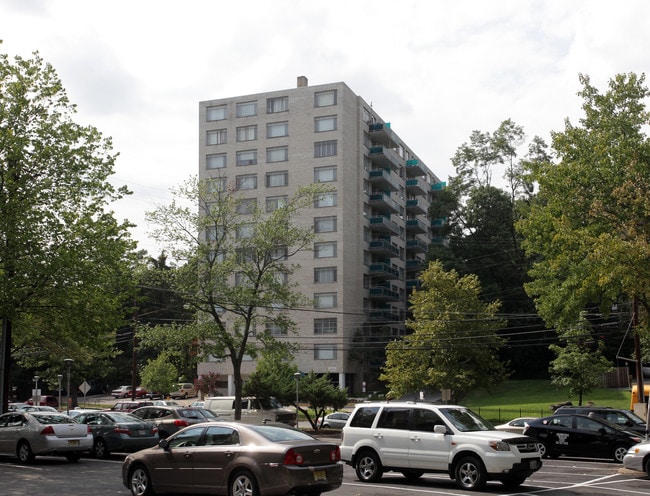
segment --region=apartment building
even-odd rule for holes
[[[299,330],[296,335],[276,335],[301,346],[295,358],[300,371],[327,374],[334,383],[349,389],[351,394],[361,394],[375,381],[382,363],[381,351],[389,338],[403,335],[408,295],[418,284],[417,274],[421,269],[431,239],[431,223],[426,216],[432,190],[444,185],[372,107],[342,82],[312,86],[301,75],[296,88],[199,102],[200,159],[199,179],[221,177],[237,187],[244,197],[255,198],[259,205],[272,206],[301,185],[322,182],[333,186],[333,192],[322,196],[311,209],[305,210],[300,221],[313,227],[319,238],[312,251],[300,254],[293,262],[301,266],[292,278],[313,302],[313,307],[293,314]],[[233,394],[230,361],[212,357],[197,368],[200,375],[212,370],[229,379],[221,392]],[[244,377],[254,371],[255,363],[251,359],[241,368]]]

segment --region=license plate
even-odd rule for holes
[[[68,440],[68,446],[73,447],[79,446],[80,443],[79,440]]]
[[[317,481],[326,481],[327,479],[326,475],[326,471],[322,470],[316,470],[318,471],[314,471],[314,480]]]
[[[146,435],[146,431],[144,430],[138,430],[138,435],[140,436],[144,436]]]

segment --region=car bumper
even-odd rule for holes
[[[487,472],[492,477],[516,475],[528,476],[541,468],[542,465],[541,456],[522,457],[518,462],[516,457],[502,456],[486,456],[485,459]]]
[[[332,465],[313,467],[287,466],[283,465],[277,467],[278,471],[271,471],[265,479],[265,481],[260,483],[260,492],[262,496],[282,495],[293,492],[299,493],[304,492],[312,492],[319,493],[334,490],[341,486],[343,475],[343,463],[330,464]]]
[[[633,453],[629,453],[624,456],[623,463],[624,467],[627,469],[643,472],[644,471],[643,462],[644,456]]]
[[[137,438],[123,436],[117,439],[108,440],[109,451],[115,451],[134,452],[151,447],[155,446],[159,443],[160,439],[157,435],[149,437]]]
[[[82,452],[86,452],[91,450],[93,445],[93,439],[91,435],[82,439],[46,439],[38,443],[33,442],[30,444],[35,455],[41,455],[61,453]]]

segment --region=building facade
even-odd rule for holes
[[[200,102],[199,107],[200,152],[199,179],[221,178],[238,189],[242,196],[272,209],[299,186],[319,182],[330,184],[334,191],[320,197],[300,220],[314,229],[318,236],[312,252],[301,253],[290,260],[301,266],[291,277],[314,303],[311,307],[293,313],[292,317],[298,324],[298,334],[284,335],[279,331],[276,337],[300,345],[295,359],[300,371],[327,374],[333,382],[348,389],[353,396],[372,389],[382,364],[383,349],[389,339],[403,335],[408,295],[418,284],[417,274],[421,270],[431,238],[431,221],[426,218],[432,190],[444,185],[375,111],[371,106],[342,82],[309,86],[306,77],[298,77],[297,88]],[[223,394],[232,394],[231,365],[228,360],[212,357],[198,366],[199,375],[212,371],[230,379],[224,383]],[[255,370],[255,362],[246,361],[241,371],[245,377]]]

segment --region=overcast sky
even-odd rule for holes
[[[126,184],[135,194],[114,206],[117,215],[139,225],[132,233],[140,247],[157,256],[159,249],[149,236],[143,213],[169,201],[169,189],[198,173],[198,101],[296,87],[296,76],[307,76],[310,85],[342,81],[370,104],[443,181],[455,173],[449,160],[474,129],[493,132],[504,119],[511,118],[531,136],[538,135],[550,143],[549,132],[563,130],[565,117],[575,121],[580,117],[578,73],[587,74],[601,90],[619,72],[648,72],[650,40],[650,4],[647,0],[585,1],[467,0],[332,0],[326,1],[242,0],[0,0],[0,52],[27,57],[35,50],[55,67],[73,103],[78,105],[77,123],[93,125],[114,140],[114,150],[119,153],[114,184]]]

